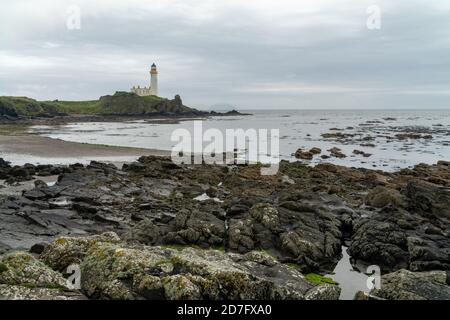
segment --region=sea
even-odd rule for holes
[[[203,134],[210,129],[218,129],[226,140],[226,130],[253,129],[260,134],[264,128],[269,131],[269,140],[278,139],[279,152],[273,153],[271,141],[267,146],[267,150],[258,148],[260,162],[272,162],[281,159],[297,161],[293,154],[299,149],[308,150],[314,147],[322,149],[322,153],[310,160],[301,160],[310,165],[314,165],[321,162],[330,162],[340,165],[393,171],[403,168],[411,167],[419,163],[433,164],[440,160],[450,160],[450,109],[448,110],[273,110],[259,110],[243,111],[252,115],[222,116],[205,119],[185,119],[178,122],[154,119],[123,122],[98,122],[76,123],[54,126],[33,126],[28,129],[29,133],[67,141],[93,144],[166,150],[170,151],[180,142],[172,137],[177,129],[186,129],[191,135],[192,142],[204,146],[208,144],[202,135],[196,135],[194,127],[201,123]],[[334,147],[339,148],[346,157],[338,158],[330,156],[329,150]],[[59,159],[55,160],[62,163],[85,162],[91,159]],[[247,147],[236,150],[241,158],[245,158]],[[33,162],[55,163],[50,155],[48,159],[38,159]],[[270,139],[271,130],[279,130],[277,134]],[[224,151],[231,152],[223,141]],[[414,134],[413,136],[400,136],[405,133]],[[121,161],[134,159],[121,157]],[[339,136],[324,136],[331,133]]]

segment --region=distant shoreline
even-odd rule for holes
[[[14,97],[0,96],[0,124],[17,123],[31,124],[42,123],[56,124],[72,122],[88,122],[123,121],[139,119],[144,119],[165,118],[169,119],[192,118],[202,118],[220,116],[246,115],[234,110],[222,113],[213,111],[209,112],[199,110],[185,106],[182,102],[181,98],[178,94],[171,100],[155,96],[139,96],[133,93],[121,92],[117,92],[113,95],[102,96],[98,100],[88,101],[39,101],[26,97]]]

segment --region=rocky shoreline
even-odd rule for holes
[[[214,166],[208,165],[180,166],[163,157],[145,156],[120,168],[113,165],[94,161],[87,165],[75,164],[67,166],[12,166],[4,160],[0,160],[0,178],[5,186],[0,191],[0,297],[36,299],[338,299],[340,290],[339,285],[320,275],[331,272],[342,255],[341,247],[345,244],[353,260],[380,267],[383,273],[381,289],[372,291],[369,295],[357,294],[357,299],[450,299],[450,162],[441,161],[434,165],[419,164],[412,169],[405,169],[392,173],[375,170],[350,168],[324,163],[311,167],[298,162],[282,161],[277,176],[260,176],[261,165]],[[65,280],[67,266],[78,264],[81,270],[81,290],[69,290]],[[18,195],[8,195],[5,190],[24,181],[34,181],[34,185]],[[57,176],[56,184],[48,184],[40,180],[44,176]]]
[[[20,117],[14,118],[5,116],[0,114],[0,124],[5,125],[59,125],[74,123],[105,122],[119,122],[142,121],[150,123],[178,123],[183,120],[204,119],[215,117],[234,116],[247,116],[252,114],[238,112],[240,111],[233,110],[226,112],[211,112],[201,111],[195,112],[175,113],[165,112],[149,114],[115,114],[71,115],[57,115],[42,117],[43,116],[31,117]]]
[[[172,99],[167,99],[155,96],[147,97],[141,97],[133,93],[120,92],[114,94],[100,97],[98,101],[39,101],[25,97],[6,97],[0,96],[0,124],[41,125],[59,125],[77,122],[112,122],[135,121],[159,122],[164,121],[177,122],[184,119],[203,118],[222,116],[250,115],[233,110],[227,112],[203,111],[184,106],[181,98],[178,94]]]

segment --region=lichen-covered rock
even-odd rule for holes
[[[164,288],[165,297],[170,300],[197,300],[201,299],[201,292],[199,287],[190,280],[187,276],[181,275],[174,275],[172,276],[166,277],[162,280]]]
[[[144,219],[131,228],[130,232],[128,236],[129,239],[137,242],[150,245],[157,244],[160,240],[162,235],[159,227],[153,222],[149,219]]]
[[[29,286],[33,287],[50,288],[66,288],[66,280],[59,273],[54,271],[43,263],[27,253],[23,252],[15,252],[7,255],[0,260],[0,284]]]
[[[258,222],[268,229],[274,232],[280,231],[280,226],[279,215],[278,211],[274,206],[267,204],[258,204],[253,206],[250,210],[250,215]]]
[[[83,261],[80,266],[82,274],[81,282],[83,291],[91,298],[110,299],[136,299],[140,298],[153,299],[162,299],[164,296],[164,290],[160,276],[166,274],[172,270],[170,259],[170,250],[149,247],[148,249],[125,248],[116,244],[99,242],[94,244],[89,248]]]
[[[255,248],[255,243],[253,239],[253,224],[251,219],[230,219],[228,223],[228,248],[237,252],[242,253],[249,252]]]
[[[312,289],[306,294],[305,299],[310,300],[337,300],[340,295],[341,289],[336,285],[327,284],[323,284],[321,285],[316,287]]]
[[[98,242],[110,242],[115,243],[120,241],[120,238],[114,232],[108,232],[103,234],[86,237],[60,237],[48,245],[40,256],[40,259],[54,270],[65,271],[66,268],[72,264],[79,264],[84,258],[89,247]]]
[[[86,299],[79,291],[72,291],[67,288],[66,280],[63,276],[29,254],[24,252],[15,252],[7,255],[0,259],[0,300],[4,299],[11,300],[71,300]]]
[[[307,281],[299,271],[279,263],[265,253],[252,252],[244,255],[230,253],[226,254],[213,250],[199,250],[188,248],[173,255],[174,266],[190,273],[202,277],[192,280],[202,288],[203,299],[243,299],[247,300],[258,299],[307,299],[311,298],[338,299],[340,291],[339,287],[317,286]],[[322,294],[318,294],[319,290]]]
[[[80,293],[72,291],[56,289],[31,287],[12,285],[8,285],[0,284],[0,300],[6,299],[7,300],[84,300],[87,298]]]
[[[184,211],[177,214],[175,226],[176,231],[170,232],[163,236],[162,243],[194,244],[200,245],[204,247],[223,246],[226,232],[225,227],[225,222],[214,215],[204,212],[195,210],[191,212],[186,212]]]
[[[79,241],[72,244],[71,251],[86,250],[81,259],[81,280],[82,290],[89,298],[102,299],[264,299],[338,299],[340,290],[337,286],[319,285],[307,281],[298,270],[280,263],[265,252],[252,251],[244,255],[224,252],[212,249],[206,250],[187,247],[177,249],[136,245],[126,245],[122,243],[95,241],[87,243]],[[57,254],[64,254],[58,246],[50,244],[46,252],[58,261]],[[55,253],[50,251],[56,247]],[[75,250],[77,243],[80,248]]]
[[[442,271],[420,272],[413,272],[404,269],[391,273],[382,276],[381,285],[381,289],[375,289],[370,292],[371,295],[379,298],[393,300],[450,300],[450,289],[447,272]]]

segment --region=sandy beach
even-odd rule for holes
[[[47,158],[95,158],[102,157],[106,158],[125,157],[138,157],[144,155],[150,155],[167,156],[171,152],[152,149],[137,148],[100,145],[71,142],[34,135],[0,135],[0,157],[8,158],[10,154],[34,157]]]

